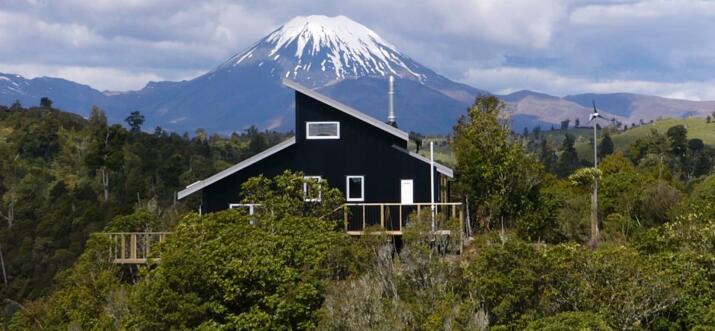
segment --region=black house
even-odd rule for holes
[[[295,120],[296,136],[289,139],[210,177],[190,185],[177,194],[182,199],[197,192],[202,191],[202,212],[213,212],[223,210],[240,201],[240,187],[248,178],[262,174],[268,177],[276,176],[286,170],[301,171],[308,177],[320,178],[343,192],[348,203],[393,203],[409,205],[417,203],[429,203],[431,199],[430,188],[434,186],[434,202],[447,202],[449,178],[453,178],[453,171],[449,168],[434,162],[434,185],[430,185],[431,168],[429,159],[407,150],[409,134],[294,82],[285,80],[284,85],[295,90]]]

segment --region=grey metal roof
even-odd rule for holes
[[[323,95],[292,80],[284,79],[282,84],[296,91],[306,95],[354,117],[394,135],[406,141],[409,139],[409,134],[405,132],[385,123],[359,111],[335,100]]]
[[[419,154],[410,151],[399,146],[393,145],[392,147],[411,156],[420,160],[428,164],[431,163],[429,159]],[[435,169],[439,172],[453,179],[454,174],[452,169],[441,164],[436,162],[434,162]]]
[[[199,181],[189,185],[183,190],[178,193],[178,199],[182,199],[212,184],[249,166],[292,145],[296,142],[295,136],[288,139],[265,150],[214,175],[204,180]]]

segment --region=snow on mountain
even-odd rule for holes
[[[288,78],[315,86],[327,85],[339,80],[366,77],[386,77],[390,75],[422,82],[433,72],[420,72],[425,68],[403,54],[393,45],[385,40],[372,30],[344,16],[329,17],[320,15],[295,17],[246,50],[232,57],[216,70],[248,65],[261,66],[274,62],[279,67],[271,73],[284,78]]]

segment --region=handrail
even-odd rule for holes
[[[141,235],[145,234],[150,235],[166,235],[174,233],[172,232],[98,232],[96,233],[92,233],[92,235],[130,235],[132,234]]]
[[[460,202],[436,202],[434,203],[427,202],[423,203],[411,203],[407,204],[399,203],[346,203],[343,205],[352,206],[378,206],[382,205],[387,206],[428,206],[432,205],[439,206],[460,206],[463,204]]]
[[[167,236],[172,232],[105,232],[94,234],[97,235],[105,236],[110,240],[109,251],[109,256],[110,262],[117,264],[146,264],[150,258],[151,254],[151,249],[153,245],[163,242]],[[160,260],[159,257],[152,258],[152,260]]]

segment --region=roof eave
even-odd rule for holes
[[[222,171],[208,178],[191,184],[177,194],[177,199],[180,200],[201,190],[210,185],[235,173],[251,165],[284,149],[295,144],[296,140],[294,136],[265,150]]]

